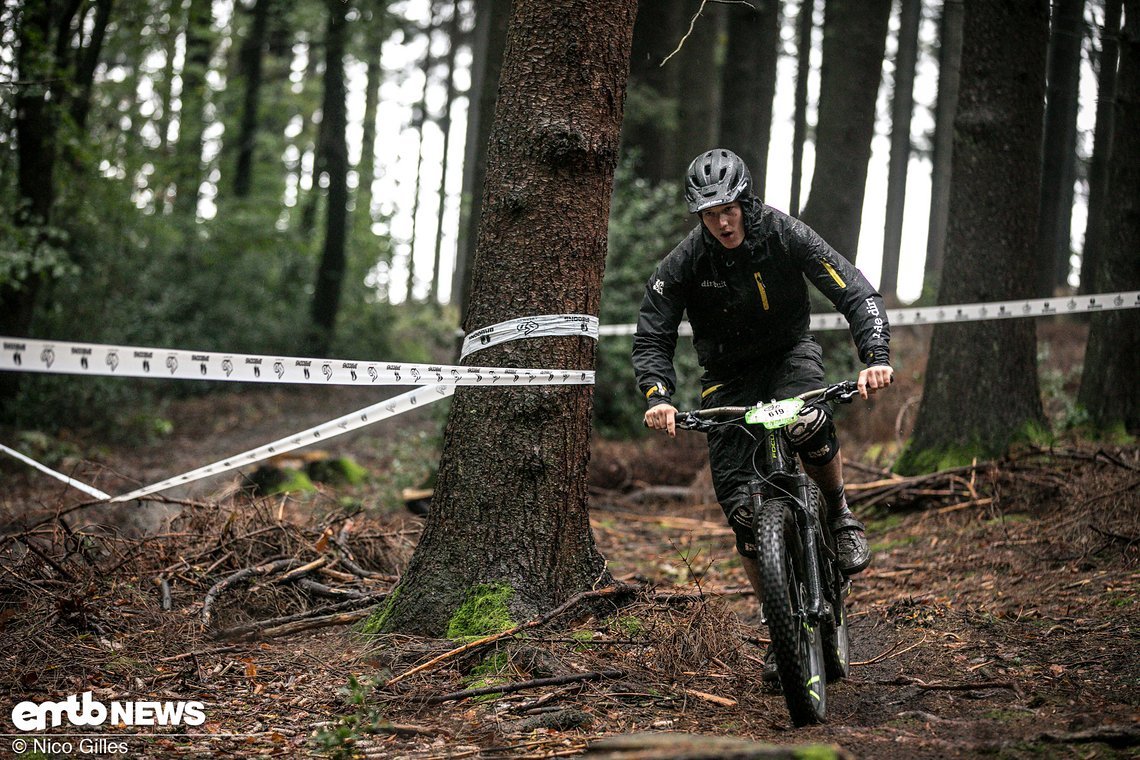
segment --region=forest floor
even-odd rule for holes
[[[318,484],[316,493],[255,498],[242,495],[238,478],[214,479],[164,502],[115,511],[83,506],[84,496],[13,461],[0,461],[0,756],[33,756],[230,757],[530,758],[583,755],[590,758],[760,757],[753,744],[714,744],[717,739],[795,747],[825,745],[841,757],[1111,758],[1140,756],[1140,446],[1067,441],[923,481],[896,481],[885,471],[917,408],[918,354],[888,400],[850,410],[842,421],[850,496],[867,522],[874,564],[856,579],[850,601],[852,676],[827,686],[828,722],[808,728],[791,728],[782,697],[759,680],[766,634],[711,489],[699,436],[595,443],[591,465],[592,527],[613,577],[640,589],[634,595],[594,599],[521,633],[455,653],[462,642],[359,634],[355,626],[392,586],[413,551],[424,520],[399,504],[397,488],[426,478],[441,421],[422,413],[328,442],[330,455],[349,454],[372,474],[362,486]],[[166,410],[174,431],[158,444],[98,445],[78,434],[56,436],[50,444],[69,452],[55,466],[111,492],[181,472],[374,402],[354,389],[240,392],[181,401]],[[76,728],[19,733],[11,719],[15,703],[55,701],[90,691],[95,702],[202,701],[206,720],[199,725],[101,727],[104,745],[82,744]],[[1069,392],[1080,360],[1080,331],[1043,329],[1043,378]],[[0,441],[14,440],[18,432],[0,427]],[[456,694],[477,687],[494,692],[483,696]]]

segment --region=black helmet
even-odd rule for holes
[[[741,158],[731,151],[718,148],[699,155],[690,164],[686,174],[685,193],[689,213],[697,213],[707,208],[732,202],[752,190],[752,180],[748,169]]]

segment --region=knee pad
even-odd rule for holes
[[[805,461],[813,465],[822,466],[831,461],[838,451],[839,447],[835,429],[830,411],[826,406],[808,405],[802,409],[796,421],[785,429],[793,448]]]

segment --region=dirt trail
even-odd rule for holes
[[[593,456],[592,525],[614,577],[651,588],[617,608],[582,607],[539,629],[438,665],[387,690],[373,685],[454,648],[454,642],[362,637],[343,622],[362,616],[369,600],[329,599],[317,588],[256,577],[217,592],[210,632],[200,628],[203,603],[233,573],[285,557],[306,561],[333,553],[332,537],[344,542],[364,576],[340,562],[310,576],[326,588],[382,595],[408,561],[423,521],[405,511],[344,515],[376,500],[377,488],[397,470],[392,438],[420,436],[434,424],[427,417],[401,427],[371,430],[331,448],[353,452],[376,476],[366,486],[327,488],[300,500],[262,499],[235,510],[227,497],[187,507],[164,535],[147,539],[71,536],[56,522],[30,532],[14,522],[0,547],[0,676],[2,733],[13,733],[9,708],[21,700],[42,701],[90,691],[100,700],[202,700],[208,720],[175,736],[126,739],[129,757],[305,757],[350,752],[385,758],[546,757],[579,754],[599,738],[643,732],[684,732],[792,745],[831,744],[856,757],[1135,757],[1140,746],[1140,603],[1140,448],[1073,447],[1024,457],[961,479],[974,496],[955,504],[912,497],[867,513],[875,558],[851,596],[854,673],[828,688],[829,723],[792,730],[780,695],[760,685],[764,632],[694,442],[597,443]],[[280,417],[281,396],[209,398],[212,420],[220,407],[231,416],[226,426],[206,419],[200,400],[176,409],[176,433],[157,450],[103,448],[90,471],[156,478],[204,463],[225,444],[236,451],[371,402],[356,396],[292,403],[299,413]],[[81,500],[48,480],[3,462],[4,508],[58,510]],[[431,702],[450,692],[561,678],[509,694]],[[219,630],[274,619],[279,627],[257,640],[215,637]],[[328,625],[288,633],[283,618],[324,606]],[[874,479],[872,467],[849,469],[849,480]],[[874,452],[852,444],[847,455],[869,460]],[[166,580],[171,610],[165,610],[156,577]],[[11,737],[0,737],[0,757],[11,750]],[[215,482],[213,497],[233,490]]]

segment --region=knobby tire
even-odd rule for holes
[[[754,511],[758,553],[758,564],[763,596],[763,606],[781,686],[792,721],[796,726],[822,722],[826,714],[826,666],[821,632],[818,626],[810,626],[803,613],[802,593],[803,558],[791,502],[783,497],[765,501]]]

